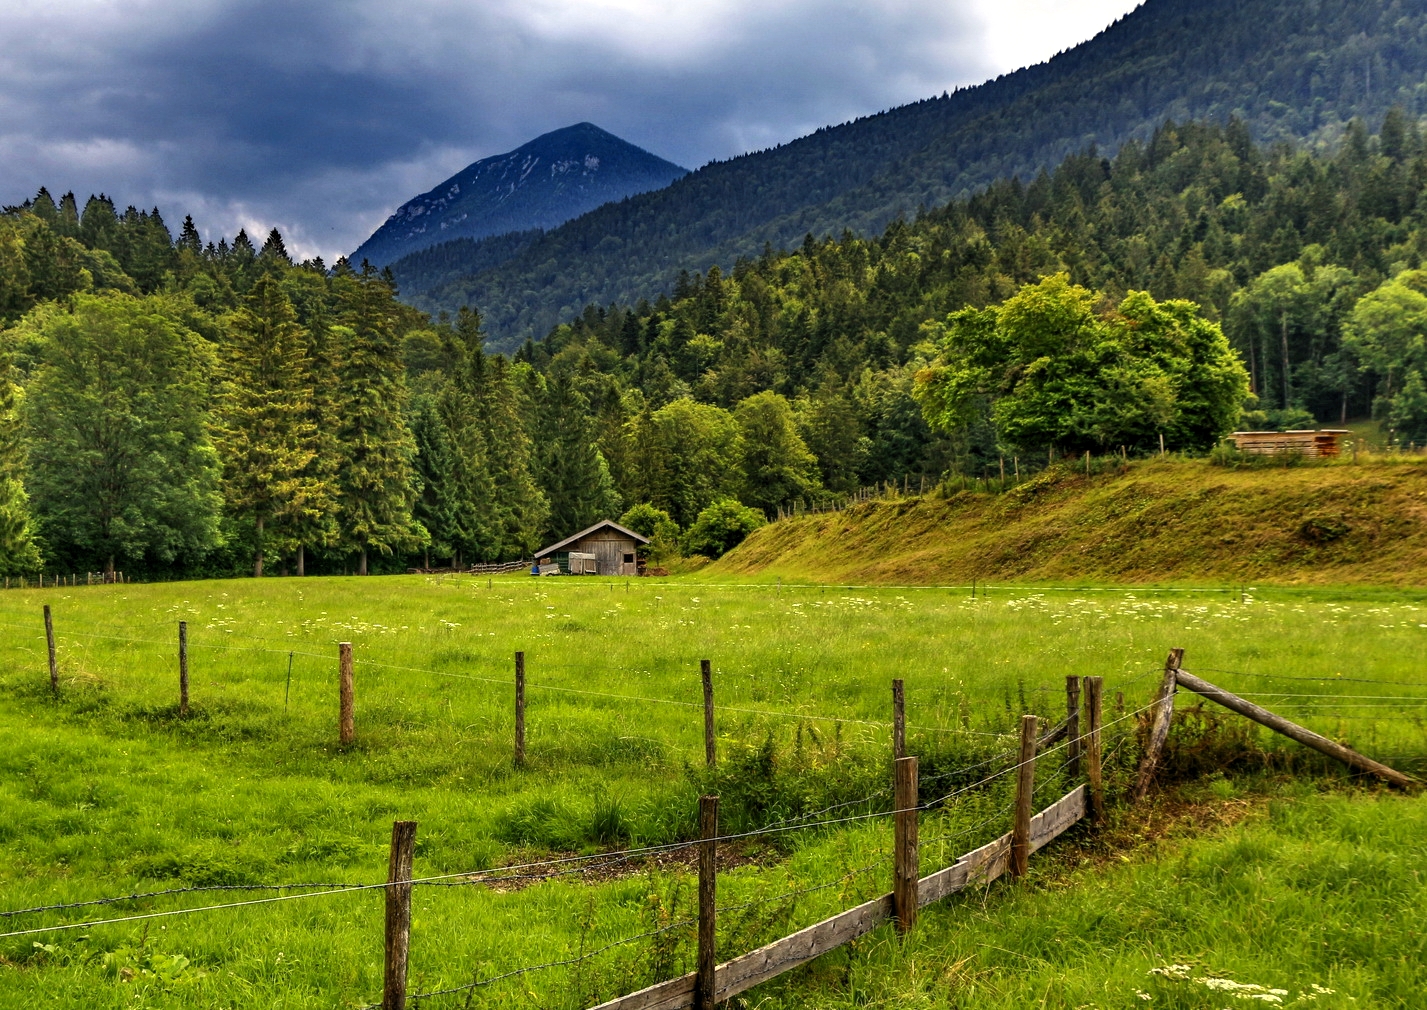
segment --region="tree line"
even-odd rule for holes
[[[1169,124],[1108,160],[1090,149],[1027,182],[1010,179],[869,237],[829,237],[679,279],[665,297],[631,306],[591,307],[510,356],[490,352],[475,308],[430,317],[401,302],[392,276],[346,263],[293,262],[276,230],[258,247],[245,235],[205,245],[191,219],[172,238],[159,213],[42,193],[0,217],[0,564],[9,572],[117,567],[155,573],[326,572],[516,559],[600,519],[623,517],[662,552],[719,553],[790,501],[832,498],[871,484],[934,484],[948,474],[982,475],[1012,453],[1022,468],[1078,452],[1206,451],[1233,426],[1289,426],[1375,415],[1405,440],[1427,441],[1427,274],[1422,273],[1427,155],[1414,118],[1394,111],[1374,137],[1357,124],[1327,153],[1254,146],[1243,124]]]

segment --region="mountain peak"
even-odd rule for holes
[[[510,152],[476,161],[429,191],[404,203],[351,256],[380,266],[433,245],[459,238],[479,238],[518,231],[554,228],[601,205],[660,188],[687,174],[686,170],[625,141],[594,124],[585,121],[543,134]]]

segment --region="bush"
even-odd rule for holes
[[[620,519],[621,525],[651,540],[645,552],[652,561],[663,563],[678,557],[680,529],[669,513],[649,503],[641,503],[626,511]]]
[[[684,546],[688,553],[706,555],[713,558],[718,558],[742,541],[754,530],[765,525],[766,521],[762,514],[731,498],[725,498],[713,502],[700,513],[685,535]]]

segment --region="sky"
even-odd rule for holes
[[[0,0],[0,204],[18,204],[45,185],[53,194],[106,192],[121,206],[159,207],[172,231],[191,213],[206,239],[279,227],[291,253],[332,259],[355,248],[399,205],[481,158],[503,153],[547,131],[587,120],[686,168],[792,140],[813,130],[967,85],[1040,61],[1091,37],[1136,6],[1139,0],[401,0]]]

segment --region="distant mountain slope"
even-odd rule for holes
[[[545,332],[589,303],[631,302],[671,289],[681,270],[701,270],[758,253],[765,243],[789,247],[808,233],[877,232],[889,222],[1012,174],[1027,178],[1093,143],[1111,151],[1131,137],[1147,138],[1165,119],[1242,117],[1259,140],[1333,141],[1355,115],[1375,121],[1395,103],[1416,117],[1427,111],[1427,6],[1374,0],[1150,0],[1092,40],[1041,64],[972,88],[824,130],[778,148],[707,166],[661,190],[602,207],[541,236],[506,259],[486,254],[480,271],[457,277],[459,250],[445,256],[443,281],[426,291],[421,271],[407,271],[403,282],[417,306],[433,311],[475,304],[484,316],[494,347],[508,348]]]
[[[355,263],[365,259],[381,266],[401,257],[453,239],[478,239],[513,232],[554,228],[605,203],[664,187],[688,172],[589,123],[582,123],[540,136],[512,152],[478,161],[428,192],[405,203],[351,256]]]

